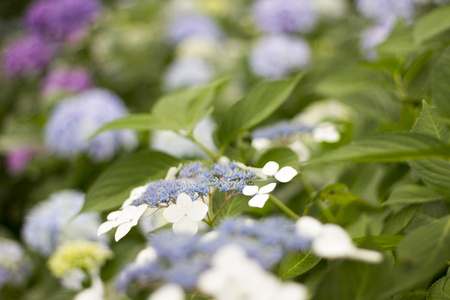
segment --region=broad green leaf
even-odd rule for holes
[[[383,205],[401,205],[410,204],[423,203],[442,199],[442,195],[429,187],[412,184],[405,184],[397,187],[393,190],[391,194],[387,200]]]
[[[414,26],[413,31],[414,38],[417,43],[420,43],[438,35],[445,31],[450,29],[450,6],[435,9],[418,19]]]
[[[222,210],[218,213],[217,220],[222,220],[227,217],[230,218],[235,217],[241,214],[244,210],[249,209],[248,202],[251,198],[247,196],[240,194],[236,195],[229,200],[224,204],[225,200],[225,196],[224,193],[215,193],[213,197],[213,212],[215,213],[223,206]]]
[[[87,194],[83,208],[80,212],[95,211],[103,211],[120,206],[128,197],[131,190],[136,187],[141,186],[149,182],[150,180],[164,178],[169,168],[178,165],[178,160],[166,154],[152,151],[147,151],[132,156],[115,164],[107,169],[97,180],[90,189]]]
[[[450,144],[443,144],[437,139],[421,134],[406,132],[389,132],[354,141],[348,145],[326,154],[316,159],[305,162],[312,163],[326,161],[346,161],[351,160],[361,162],[385,162],[404,161],[425,158],[450,158]]]
[[[382,263],[376,264],[370,264],[352,261],[341,261],[336,263],[328,269],[327,273],[322,278],[316,289],[316,292],[312,300],[365,300],[386,299],[380,298],[380,294],[384,291],[389,281],[389,275],[390,264],[386,258]]]
[[[418,211],[419,205],[410,205],[391,215],[386,218],[385,225],[382,231],[382,235],[391,235],[398,234],[408,226]]]
[[[223,151],[229,142],[243,132],[257,125],[268,117],[279,107],[286,101],[300,80],[301,76],[296,77],[289,79],[275,81],[263,82],[248,92],[241,100],[237,102],[226,111],[222,123],[219,125],[217,135]]]
[[[342,183],[336,183],[328,186],[323,189],[320,193],[320,198],[323,199],[331,201],[333,203],[337,204],[341,206],[344,206],[351,203],[352,202],[359,199],[360,197],[353,195],[350,191],[346,184]]]
[[[259,159],[255,167],[263,167],[266,163],[270,161],[274,161],[278,163],[282,167],[286,166],[290,166],[294,168],[297,168],[299,162],[299,158],[295,152],[289,148],[283,147],[278,148],[273,148],[265,152]]]
[[[408,291],[397,294],[390,298],[392,300],[423,300],[426,298],[427,292],[428,291],[422,290],[416,290],[412,291]]]
[[[414,50],[414,40],[413,35],[409,27],[402,23],[398,23],[396,27],[392,31],[386,41],[376,47],[377,50],[380,55],[391,55],[406,54]]]
[[[311,254],[311,250],[310,252],[292,253],[286,256],[283,260],[280,265],[279,271],[279,275],[282,280],[293,278],[305,273],[311,269],[318,264],[321,259]]]
[[[442,53],[438,60],[435,63],[432,69],[430,74],[431,90],[433,105],[437,107],[442,114],[450,118],[450,86],[448,83],[448,78],[450,78],[450,47],[447,47]],[[446,8],[450,13],[450,6]],[[446,20],[450,23],[450,17]]]
[[[447,264],[447,262],[450,258],[450,215],[424,226],[420,227],[412,231],[402,240],[397,248],[397,265],[393,272],[395,276],[393,279],[392,291],[397,292],[412,288],[421,283],[426,283],[439,273]]]
[[[154,116],[150,114],[132,114],[128,116],[120,119],[117,119],[108,123],[103,126],[90,137],[92,137],[104,131],[111,130],[130,129],[138,131],[147,131],[151,129],[160,129],[165,127],[161,124],[161,120],[158,119]]]
[[[371,242],[375,243],[378,247],[379,246],[382,251],[391,251],[395,250],[400,242],[403,238],[403,236],[399,235],[381,235],[377,236],[371,236],[370,238]],[[353,238],[353,241],[359,245],[363,244],[367,237],[363,236],[359,237],[357,237]]]
[[[440,279],[432,285],[432,286],[429,290],[427,296],[427,300],[450,300],[450,275],[449,277],[450,268],[449,271],[446,276]]]
[[[425,181],[432,184],[444,187],[450,187],[450,181],[448,180],[450,177],[450,161],[442,159],[427,159],[425,160],[418,160],[409,162],[412,169]],[[439,115],[436,109],[431,107],[423,100],[423,108],[421,113],[413,127],[412,132],[423,134],[436,138],[445,143],[449,141],[450,132],[446,126],[439,120]]]

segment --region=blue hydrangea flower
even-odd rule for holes
[[[127,149],[131,149],[135,147],[137,143],[136,135],[130,130],[110,131],[102,133],[91,139],[87,140],[91,135],[103,125],[113,120],[123,117],[127,115],[127,111],[121,99],[111,92],[106,90],[98,89],[91,89],[80,94],[74,97],[68,98],[58,104],[52,113],[45,130],[45,142],[48,148],[54,152],[57,156],[69,158],[73,157],[82,152],[86,152],[91,159],[95,161],[104,161],[109,159],[122,147]]]
[[[311,52],[309,46],[302,39],[281,35],[273,35],[261,38],[254,46],[251,52],[249,60],[251,71],[257,75],[266,78],[276,79],[288,75],[294,71],[300,70],[306,67],[310,61]]]
[[[54,53],[55,48],[38,37],[34,36],[27,36],[9,45],[5,50],[3,54],[3,69],[5,74],[9,77],[17,77],[27,75],[33,75],[42,72],[50,63]]]
[[[252,136],[253,139],[263,138],[271,140],[284,137],[288,137],[298,133],[308,133],[312,132],[313,128],[305,124],[286,121],[282,121],[273,125],[259,128],[253,131]]]
[[[215,72],[212,66],[207,62],[201,58],[197,57],[183,57],[177,59],[171,64],[168,67],[165,73],[163,78],[164,84],[166,90],[176,90],[181,88],[190,87],[200,86],[205,84],[209,82],[215,76]]]
[[[86,30],[91,22],[99,15],[101,8],[100,2],[96,0],[41,0],[33,3],[27,11],[26,22],[29,31],[46,39],[53,41],[68,41],[76,35]]]
[[[267,33],[301,32],[303,33],[311,31],[315,26],[318,16],[313,3],[309,0],[257,0],[253,6],[252,12],[255,22],[260,30]]]
[[[368,18],[373,19],[380,23],[386,21],[395,20],[400,17],[406,21],[411,21],[415,11],[414,9],[415,1],[416,0],[356,0],[357,8],[364,16]]]
[[[211,173],[214,177],[213,182],[214,186],[218,188],[221,192],[241,192],[251,179],[255,178],[255,173],[246,170],[242,170],[234,163],[225,163],[219,162],[212,165],[211,169]]]
[[[199,14],[188,14],[183,16],[175,18],[169,23],[166,34],[169,41],[174,44],[177,44],[189,38],[205,38],[213,40],[220,40],[222,35],[221,29],[213,19],[205,15]]]
[[[19,285],[30,275],[32,268],[30,260],[23,249],[20,244],[12,240],[0,238],[0,289],[7,284]]]
[[[67,241],[77,240],[104,241],[104,239],[99,239],[96,233],[100,223],[100,216],[96,213],[85,213],[78,216],[72,220],[72,219],[81,209],[83,205],[85,195],[80,192],[72,190],[64,190],[51,195],[48,200],[40,203],[30,211],[26,218],[22,232],[23,239],[31,249],[40,253],[43,255],[48,256],[55,251],[57,247]]]
[[[76,93],[89,89],[93,86],[92,78],[86,69],[80,68],[75,68],[73,69],[58,69],[54,70],[49,74],[45,77],[42,89],[45,94],[50,94],[63,92]]]

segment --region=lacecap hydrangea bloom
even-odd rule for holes
[[[165,72],[163,79],[165,89],[170,91],[188,87],[195,87],[203,85],[212,80],[215,74],[215,71],[212,65],[208,63],[205,59],[198,57],[182,57],[178,58],[170,64]]]
[[[55,48],[40,38],[39,37],[30,35],[31,36],[26,36],[12,43],[4,50],[3,57],[3,69],[6,76],[11,77],[29,76],[37,74],[43,71],[48,66],[52,59]]]
[[[264,78],[276,79],[290,74],[291,72],[303,69],[308,65],[310,61],[311,51],[307,43],[302,40],[303,39],[282,35],[270,35],[262,38],[256,42],[250,54],[249,61],[251,71],[255,74]]]
[[[0,238],[0,289],[5,285],[9,284],[14,285],[19,285],[24,282],[31,272],[32,268],[31,261],[26,254],[24,250],[19,243],[9,239],[4,238]]]
[[[64,190],[55,193],[50,196],[48,200],[42,202],[32,208],[26,217],[22,231],[22,235],[25,242],[31,250],[38,252],[44,256],[48,256],[56,250],[59,246],[68,241],[79,240],[96,241],[105,242],[106,238],[97,238],[96,231],[100,224],[100,216],[95,212],[84,213],[74,218],[81,209],[84,203],[85,196],[83,193],[73,190]]]
[[[124,117],[128,114],[127,110],[121,99],[116,95],[108,90],[100,89],[92,89],[81,93],[76,96],[65,99],[56,106],[51,115],[45,129],[45,143],[49,149],[58,156],[68,158],[76,156],[77,154],[85,152],[94,161],[104,161],[110,159],[122,146],[126,149],[133,149],[137,144],[137,139],[134,133],[130,130],[123,130],[103,132],[91,139],[88,138],[103,125],[113,120]]]
[[[51,41],[68,41],[80,34],[87,29],[91,22],[97,18],[101,10],[101,3],[97,0],[40,0],[32,3],[27,12],[26,19],[26,23],[28,30],[34,34],[39,36],[44,39]]]
[[[44,94],[52,94],[68,92],[69,93],[77,93],[88,89],[93,86],[93,82],[91,77],[87,70],[83,68],[74,68],[72,69],[64,68],[53,70],[47,75],[42,86],[42,90]]]
[[[187,14],[180,16],[178,16],[170,21],[166,33],[167,39],[173,44],[177,44],[189,38],[205,38],[215,40],[220,40],[222,36],[222,32],[220,28],[216,22],[211,18],[206,15],[200,14]]]
[[[281,33],[298,32],[303,33],[311,31],[314,27],[317,21],[317,13],[313,1],[309,0],[258,0],[253,4],[252,13],[256,24],[261,31],[268,33]]]

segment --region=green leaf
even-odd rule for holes
[[[403,292],[394,296],[389,299],[393,300],[423,300],[426,298],[427,292],[424,290],[416,290],[412,291],[409,291]]]
[[[302,76],[289,79],[274,81],[263,82],[248,92],[241,100],[237,102],[226,111],[224,115],[223,120],[219,127],[217,135],[223,151],[230,141],[245,131],[257,125],[268,117],[279,107],[286,101],[298,83]]]
[[[402,205],[409,204],[424,203],[443,199],[442,198],[442,195],[429,187],[412,184],[405,184],[397,187],[393,190],[391,194],[387,200],[383,205]]]
[[[124,160],[120,161],[107,169],[98,179],[88,191],[84,205],[81,212],[94,211],[105,211],[119,206],[128,198],[129,194],[133,188],[143,185],[154,179],[164,178],[169,168],[179,165],[178,160],[166,154],[152,151],[145,152],[136,154]]]
[[[447,7],[437,8],[426,14],[417,20],[414,26],[413,31],[414,38],[417,43],[421,43],[444,32],[445,31],[450,29],[450,6],[445,6]]]
[[[222,220],[228,217],[228,218],[235,217],[241,214],[245,210],[249,208],[248,203],[250,197],[240,194],[233,196],[225,205],[218,215],[217,220]],[[213,212],[216,213],[220,208],[223,204],[225,200],[225,196],[224,193],[215,193],[213,197]]]
[[[403,238],[403,236],[399,235],[380,235],[376,236],[371,236],[370,238],[371,242],[375,243],[378,247],[379,246],[382,251],[391,251],[395,250],[400,242]],[[362,237],[357,237],[353,238],[354,242],[361,246],[363,244],[367,237],[365,236],[360,236]]]
[[[392,235],[397,234],[403,230],[409,225],[416,214],[420,205],[410,205],[387,217],[384,228],[383,227],[382,234],[385,235]]]
[[[306,163],[313,163],[327,161],[346,161],[351,160],[361,162],[387,162],[404,161],[425,158],[450,158],[450,144],[443,144],[437,139],[421,134],[406,132],[389,132],[366,138],[354,141],[348,145],[326,154],[316,159],[305,162]]]
[[[411,167],[425,182],[444,187],[450,187],[450,181],[447,179],[450,178],[450,164],[449,160],[439,159],[428,159],[424,160],[418,160],[410,162],[409,163]],[[445,143],[449,141],[450,133],[448,129],[439,119],[439,115],[436,109],[431,107],[423,100],[423,108],[421,114],[412,128],[412,132],[423,134],[436,138]]]
[[[376,47],[377,50],[380,55],[390,55],[392,56],[400,54],[406,54],[414,50],[414,40],[413,35],[409,27],[401,22],[397,24],[388,37],[385,42]]]
[[[444,277],[435,282],[429,290],[427,296],[427,300],[450,300],[450,277],[448,273],[447,272],[447,276]]]
[[[289,148],[283,147],[273,148],[265,152],[259,159],[255,167],[263,167],[266,163],[270,161],[274,161],[278,163],[282,167],[286,166],[290,166],[294,168],[297,168],[299,161],[298,155],[294,151]]]
[[[350,191],[346,184],[342,183],[336,183],[328,186],[323,189],[320,194],[320,198],[322,199],[331,201],[333,203],[343,206],[347,205],[359,199],[360,197],[353,195]]]
[[[160,129],[165,127],[161,124],[161,120],[158,119],[154,116],[150,114],[133,114],[126,117],[112,121],[104,125],[91,136],[91,138],[100,133],[104,131],[112,130],[129,129],[140,131],[147,131],[151,129]]]
[[[279,271],[279,275],[282,280],[284,280],[296,277],[308,271],[318,264],[321,259],[311,254],[311,250],[310,252],[292,253],[288,254],[283,260],[280,265]]]
[[[447,265],[447,262],[450,258],[450,216],[447,216],[428,225],[417,228],[408,234],[400,243],[397,249],[397,265],[393,272],[395,276],[393,279],[392,291],[397,292],[412,288],[421,283],[427,282],[430,280]]]
[[[435,63],[432,69],[430,74],[431,90],[432,99],[433,103],[440,111],[444,115],[450,118],[450,86],[448,83],[448,78],[450,78],[450,47],[447,47],[442,53],[438,60]],[[450,11],[450,5],[446,10]],[[450,23],[450,17],[446,20]]]

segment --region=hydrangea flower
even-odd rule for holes
[[[166,299],[175,300],[184,300],[185,298],[184,290],[178,285],[174,284],[166,284],[159,288],[154,292],[152,294],[149,299],[150,300],[168,300]]]
[[[308,44],[299,38],[281,35],[272,35],[261,38],[254,46],[250,54],[249,62],[251,71],[257,75],[266,78],[276,79],[288,75],[293,71],[304,69],[310,61],[311,52]]]
[[[192,200],[187,194],[183,193],[177,197],[176,204],[172,204],[167,208],[163,211],[164,216],[168,222],[173,223],[173,228],[174,232],[179,233],[195,234],[198,230],[198,221],[201,221],[206,215],[208,211],[208,206],[203,202],[199,200],[192,201]]]
[[[246,186],[243,190],[243,194],[247,196],[253,196],[249,201],[249,206],[262,208],[269,197],[268,193],[272,192],[275,188],[276,187],[276,183],[271,183],[260,188],[256,186]]]
[[[68,41],[76,35],[86,30],[91,22],[96,19],[100,12],[101,8],[100,2],[96,0],[39,0],[32,3],[27,12],[26,19],[26,23],[29,31],[45,39],[53,41]]]
[[[307,0],[258,0],[253,4],[252,13],[256,24],[261,31],[268,33],[302,32],[303,33],[311,31],[314,27],[317,21],[317,13],[313,1]]]
[[[394,0],[396,1],[388,0],[357,0],[356,3],[357,8],[365,17],[373,19],[379,21],[377,22],[389,21],[397,18],[401,18],[407,21],[411,21],[415,11],[414,10],[415,0]]]
[[[4,238],[0,238],[0,289],[7,284],[18,285],[24,282],[26,278],[30,275],[31,271],[31,262],[23,249],[20,244],[12,240]]]
[[[103,125],[113,120],[127,116],[127,111],[121,99],[111,92],[107,90],[99,89],[91,89],[72,97],[66,99],[59,103],[54,109],[46,126],[45,133],[45,142],[48,148],[54,152],[57,156],[69,158],[83,152],[87,152],[88,156],[96,162],[103,161],[110,159],[122,146],[127,149],[133,149],[137,144],[137,139],[134,133],[130,130],[124,130],[104,132],[93,138],[88,140],[91,135]]]
[[[337,130],[335,125],[329,122],[319,124],[317,127],[315,127],[312,133],[313,140],[318,143],[324,142],[333,143],[338,142],[341,138],[340,134]]]
[[[209,82],[214,76],[215,72],[211,65],[206,61],[201,58],[197,57],[183,57],[176,59],[173,63],[169,65],[165,73],[163,78],[164,84],[166,90],[176,90],[181,88],[201,86]]]
[[[31,210],[26,217],[22,232],[23,239],[31,249],[40,253],[43,255],[48,256],[56,250],[58,246],[68,241],[78,240],[99,241],[105,241],[105,239],[98,239],[95,233],[100,224],[100,216],[96,213],[85,213],[75,217],[82,207],[84,203],[85,194],[74,190],[64,190],[52,194],[47,200],[40,203]]]
[[[81,92],[90,88],[93,86],[92,78],[86,69],[80,68],[76,68],[72,69],[58,69],[54,70],[45,78],[43,83],[42,90],[44,94],[54,94],[63,92],[76,93]]]
[[[30,161],[36,153],[36,150],[29,148],[19,148],[17,149],[13,149],[7,152],[6,157],[6,167],[9,173],[13,175],[16,175],[24,171],[27,167]]]
[[[33,75],[41,72],[48,66],[52,59],[54,52],[54,47],[36,36],[26,36],[17,41],[14,42],[7,47],[3,54],[3,68],[5,75],[12,78],[27,75]]]
[[[213,19],[205,15],[199,14],[187,14],[173,19],[169,24],[166,34],[169,41],[174,44],[177,44],[189,38],[206,38],[214,40],[220,40],[222,35],[221,29],[220,28]]]
[[[280,169],[279,168],[279,164],[273,161],[268,161],[264,166],[262,170],[263,173],[268,176],[273,176],[280,182],[285,183],[290,181],[294,177],[297,175],[297,171],[293,168],[289,166],[284,167]]]

